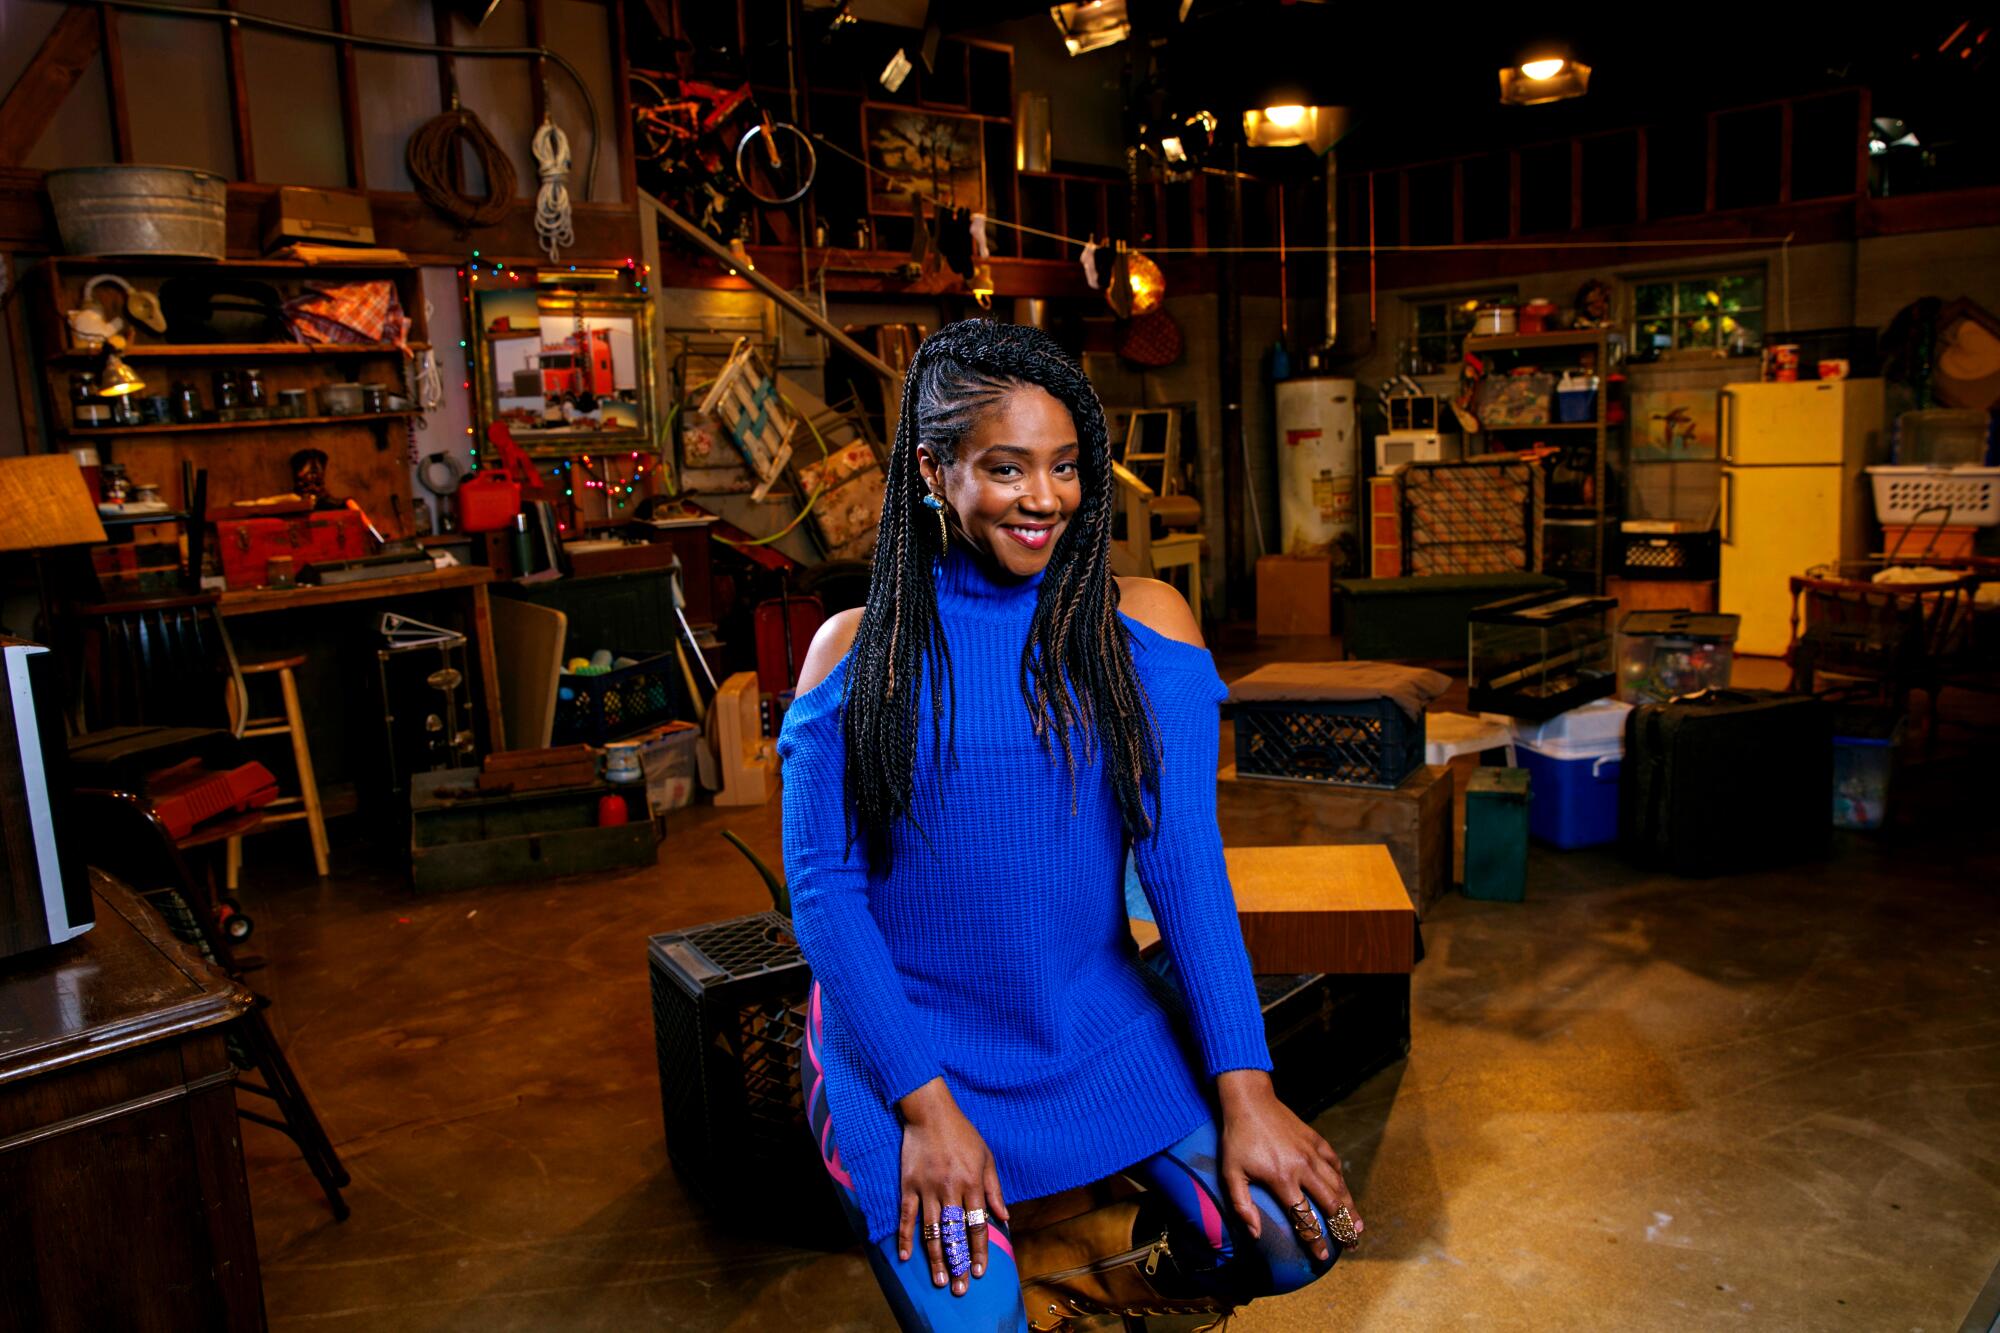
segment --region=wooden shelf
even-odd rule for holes
[[[1594,431],[1599,428],[1599,422],[1592,421],[1573,423],[1545,423],[1538,425],[1482,425],[1482,433],[1490,433],[1498,431],[1511,432],[1557,430],[1587,430]]]
[[[1488,335],[1467,335],[1463,345],[1469,350],[1502,350],[1595,345],[1614,330],[1606,329],[1572,330],[1538,334]]]
[[[406,421],[416,414],[410,412],[363,413],[302,417],[271,417],[254,420],[156,424],[152,425],[63,428],[60,433],[74,437],[118,437],[200,433],[232,432],[373,422]]]
[[[138,345],[126,348],[119,354],[127,361],[181,359],[193,360],[340,357],[400,354],[405,348],[392,343],[336,344],[263,343],[247,344]],[[66,350],[49,359],[65,364],[89,364],[102,361],[103,351]],[[411,342],[406,345],[411,352],[428,351],[429,343]]]

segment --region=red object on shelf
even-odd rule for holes
[[[495,472],[482,472],[462,483],[457,493],[461,529],[469,533],[496,531],[511,527],[521,508],[521,488],[518,482]]]
[[[146,796],[176,841],[185,837],[198,826],[224,814],[241,813],[269,805],[279,793],[274,775],[260,763],[252,762],[221,771],[203,768],[199,759],[192,759],[146,776]]]
[[[270,560],[276,557],[289,557],[295,569],[316,563],[359,558],[371,553],[371,543],[357,514],[345,510],[297,514],[286,517],[223,518],[217,522],[218,550],[227,587],[233,590],[259,587],[265,583]]]
[[[621,826],[630,822],[630,813],[625,797],[616,792],[603,794],[598,802],[597,827],[608,827]]]

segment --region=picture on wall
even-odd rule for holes
[[[1714,388],[1639,390],[1631,392],[1631,455],[1634,461],[1668,461],[1713,460],[1719,456],[1716,434],[1718,393]]]
[[[985,207],[982,140],[984,123],[976,118],[893,107],[863,106],[863,135],[870,166],[868,204],[871,213],[908,216],[915,196],[954,208],[983,211]]]

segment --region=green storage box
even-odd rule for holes
[[[474,794],[480,770],[462,768],[415,774],[412,783],[412,880],[418,891],[443,891],[529,881],[588,872],[613,871],[655,864],[659,851],[644,783],[618,784],[596,781],[586,786],[521,792]],[[628,823],[603,827],[597,825],[599,799],[612,793],[626,802]]]
[[[1529,593],[1558,594],[1568,586],[1558,577],[1531,573],[1494,573],[1382,579],[1337,579],[1334,584],[1340,609],[1343,652],[1347,658],[1371,660],[1466,661],[1469,617],[1474,609],[1498,600]]]
[[[1467,782],[1464,896],[1479,900],[1517,902],[1524,900],[1529,826],[1530,777],[1524,768],[1479,768]]]

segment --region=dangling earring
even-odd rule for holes
[[[941,552],[948,547],[948,529],[944,512],[944,502],[934,493],[926,493],[921,502],[936,513],[940,529],[940,548]]]

